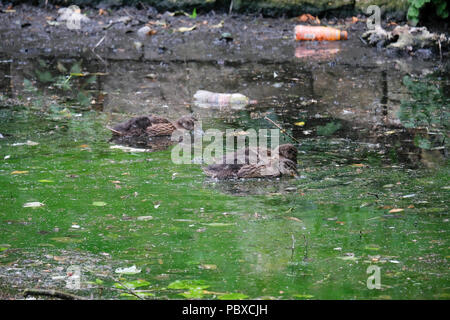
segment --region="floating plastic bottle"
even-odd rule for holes
[[[251,100],[243,94],[237,93],[231,93],[233,94],[225,93],[216,93],[204,90],[200,90],[195,93],[194,97],[196,106],[203,108],[229,108],[238,110],[243,108],[250,104],[256,104],[258,101]]]
[[[324,41],[347,40],[348,36],[347,32],[343,31],[333,28],[329,27],[313,26],[309,26],[297,25],[295,28],[295,38],[297,41],[302,40]]]

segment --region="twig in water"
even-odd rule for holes
[[[266,116],[265,115],[264,119],[270,122],[275,125],[275,126],[281,130],[281,132],[288,136],[288,137],[292,139],[299,144],[301,143],[296,139],[286,132],[286,130],[282,128],[282,127]]]
[[[56,290],[36,289],[25,289],[23,293],[24,296],[32,295],[43,296],[47,296],[54,297],[67,300],[88,300],[87,298],[68,293]]]
[[[122,136],[124,133],[123,133],[112,128],[108,126],[106,126],[106,128],[115,133]]]
[[[308,258],[308,244],[306,236],[307,235],[303,235],[305,243],[305,252],[304,259],[302,260],[306,261]]]
[[[141,300],[146,300],[134,292],[131,288],[128,287],[119,280],[114,278],[112,278],[113,280],[118,282],[124,289],[126,291],[130,294],[136,297]]]
[[[295,238],[293,234],[291,235],[292,239],[291,254],[291,260],[293,259],[295,248]]]
[[[104,35],[98,42],[94,47],[92,50],[93,51],[103,42],[106,37],[106,35]]]
[[[231,15],[233,7],[233,2],[235,1],[231,0],[229,10],[229,15]]]

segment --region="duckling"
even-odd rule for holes
[[[240,165],[237,161],[238,151],[224,156],[220,164],[212,164],[203,169],[206,175],[219,179],[242,178],[278,177],[284,175],[293,176],[297,176],[297,149],[291,144],[285,144],[277,147],[273,151],[261,148],[256,149],[252,148],[246,148],[244,152],[245,156],[244,163]],[[257,162],[254,164],[250,163],[250,157],[253,153],[257,153],[253,155]],[[264,157],[264,152],[268,156]],[[278,158],[274,156],[278,154]]]

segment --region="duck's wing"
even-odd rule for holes
[[[169,123],[171,122],[167,119],[156,115],[151,114],[153,115],[149,115],[148,117],[150,121],[151,125],[163,123]]]
[[[171,135],[176,129],[176,128],[172,123],[168,122],[169,123],[160,123],[152,124],[151,126],[147,127],[146,131],[149,136],[162,136]]]
[[[275,166],[269,164],[269,165],[262,163],[255,165],[249,164],[251,165],[245,165],[238,171],[237,176],[240,178],[259,178],[272,177],[276,177],[280,176],[280,172],[278,168]]]
[[[108,129],[112,131],[114,135],[141,135],[150,124],[149,118],[145,116],[141,116],[139,117],[135,117],[124,122],[120,123],[116,125],[112,128],[107,127]]]
[[[237,178],[237,174],[242,165],[236,165],[230,164],[232,165],[222,164],[213,164],[202,168],[204,173],[208,176],[219,179],[230,179]]]

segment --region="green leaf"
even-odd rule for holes
[[[116,288],[123,289],[135,289],[137,288],[149,286],[151,284],[147,281],[142,279],[138,279],[138,280],[129,281],[120,283],[114,283],[114,285]]]
[[[82,72],[80,64],[78,62],[73,65],[72,66],[70,70],[70,74],[81,74]]]
[[[199,288],[193,288],[186,292],[181,293],[179,294],[185,297],[185,298],[192,299],[200,299],[204,297],[203,289]]]
[[[297,294],[293,295],[293,297],[301,299],[310,299],[314,297],[313,295],[307,294]]]
[[[192,13],[189,17],[193,19],[195,19],[197,16],[196,8],[194,8]]]
[[[410,6],[408,10],[407,15],[408,20],[418,19],[420,13],[418,8],[414,7],[415,6]]]
[[[102,206],[106,206],[107,204],[106,202],[100,201],[94,201],[92,204],[92,205],[101,207]]]
[[[209,287],[204,280],[177,280],[169,284],[167,288],[172,289],[205,289]]]
[[[247,299],[248,297],[247,295],[240,293],[228,293],[218,296],[218,299],[221,300],[240,300]]]

